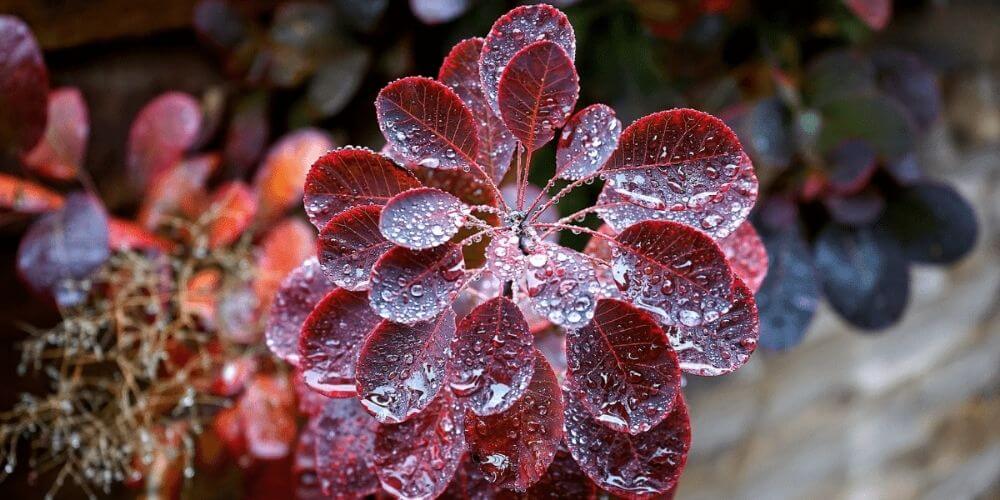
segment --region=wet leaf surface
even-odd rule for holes
[[[692,327],[680,326],[667,332],[671,343],[680,361],[680,369],[686,373],[704,376],[717,376],[732,372],[744,365],[755,350],[759,342],[760,328],[757,307],[753,293],[738,277],[734,282],[732,307],[715,321]]]
[[[492,500],[502,496],[502,491],[487,480],[480,469],[477,461],[472,457],[471,453],[466,453],[447,489],[439,498],[445,500]]]
[[[369,282],[372,268],[377,260],[394,245],[383,237],[378,226],[381,207],[369,205],[352,207],[332,218],[319,233],[319,258],[324,271],[332,282],[341,287],[351,290],[366,290],[370,286]]]
[[[592,500],[597,498],[598,490],[590,479],[586,476],[572,457],[570,453],[561,447],[543,477],[529,488],[520,498],[527,500],[583,499]]]
[[[468,414],[466,420],[465,435],[473,451],[473,456],[477,461],[487,480],[502,488],[523,492],[542,477],[552,461],[563,437],[563,400],[555,374],[543,355],[536,351],[534,355],[534,373],[527,391],[511,408],[500,414],[485,417]]]
[[[645,433],[634,435],[614,431],[596,421],[583,404],[580,395],[571,388],[563,393],[566,401],[565,420],[566,442],[574,459],[586,475],[600,487],[614,494],[632,497],[662,493],[672,489],[685,465],[691,440],[691,432],[687,408],[683,396],[679,395],[669,416],[656,426]]]
[[[451,239],[463,225],[470,210],[456,197],[443,191],[432,188],[417,188],[402,193],[391,199],[382,210],[379,226],[383,236],[394,243],[412,249],[425,249],[442,245]]]
[[[593,320],[581,329],[568,331],[566,338],[567,377],[580,392],[583,403],[597,420],[615,431],[636,434],[649,430],[669,414],[680,390],[680,370],[677,357],[664,331],[652,316],[626,302],[612,299],[603,299],[598,302]]]
[[[750,222],[746,221],[742,224],[732,233],[718,242],[730,265],[734,274],[740,278],[754,293],[759,289],[767,273],[768,263],[768,257],[766,249],[759,235]]]
[[[283,280],[271,305],[265,331],[266,344],[274,355],[294,365],[299,365],[298,343],[303,324],[318,302],[335,288],[325,275],[317,259],[313,257],[306,260]]]
[[[198,101],[190,95],[180,92],[167,92],[150,101],[137,115],[131,126],[127,147],[126,162],[130,178],[135,185],[144,189],[148,187],[149,182],[181,160],[185,152],[193,146],[198,137],[202,123],[202,113]]]
[[[410,419],[427,408],[438,393],[447,382],[449,349],[456,332],[456,321],[454,312],[448,309],[432,320],[408,325],[384,321],[375,328],[365,341],[361,349],[356,376],[358,396],[364,407],[382,423],[398,423]]]
[[[370,299],[371,305],[380,316],[393,321],[410,324],[435,318],[442,311],[449,307],[458,290],[464,282],[465,272],[461,248],[453,243],[424,250],[413,250],[402,247],[394,247],[384,254],[376,263],[372,271]]]
[[[49,83],[48,75],[39,46],[27,25],[15,16],[0,15],[0,47],[4,47],[4,54],[0,61],[0,109],[5,110],[0,117],[0,150],[14,154],[23,153],[34,147],[43,136],[46,124]]]
[[[753,168],[734,133],[719,119],[694,110],[678,109],[651,114],[638,120],[625,129],[620,139],[618,148],[602,169],[606,183],[597,203],[608,206],[599,213],[616,232],[643,220],[660,219],[683,223],[706,232],[717,238],[723,238],[736,229],[747,217],[757,198],[758,184]]]
[[[978,230],[975,212],[969,203],[951,187],[942,184],[922,183],[911,186],[889,200],[884,223],[910,260],[925,263],[950,263],[959,260],[972,250],[978,238]]]
[[[88,109],[81,93],[77,88],[63,87],[52,91],[48,98],[48,120],[43,137],[23,159],[24,164],[31,170],[46,177],[59,180],[69,180],[74,178],[83,164],[90,128]]]
[[[330,399],[312,426],[316,437],[316,467],[321,487],[324,492],[337,498],[358,498],[375,493],[380,488],[374,467],[376,434],[378,426],[377,422],[365,412],[356,399]]]
[[[570,180],[581,179],[597,172],[609,158],[618,145],[618,140],[622,130],[622,124],[617,118],[613,109],[603,104],[594,104],[579,111],[569,119],[561,133],[556,153],[556,170],[559,177]]]
[[[792,221],[778,226],[758,225],[769,259],[767,275],[756,295],[760,324],[760,345],[766,349],[781,350],[790,348],[800,343],[807,331],[820,300],[820,279],[815,268],[812,252],[796,221]]]
[[[298,346],[303,381],[314,390],[331,397],[353,397],[356,392],[355,381],[358,358],[364,340],[374,330],[381,320],[370,307],[365,292],[353,292],[343,289],[336,289],[319,301],[303,323]]]
[[[521,311],[511,300],[503,297],[497,297],[483,303],[471,311],[458,325],[456,336],[451,346],[451,365],[450,388],[458,398],[478,415],[491,415],[503,412],[512,406],[526,391],[534,372],[534,365],[526,361],[532,358],[534,351],[532,335]]]
[[[562,127],[573,110],[579,95],[579,79],[570,56],[555,42],[543,40],[531,44],[515,54],[503,72],[498,87],[498,100],[500,115],[510,132],[530,151],[534,151],[553,139],[556,129]]]
[[[303,185],[311,166],[318,159],[333,147],[333,142],[326,133],[316,129],[301,129],[285,135],[272,146],[254,180],[254,191],[259,203],[259,216],[261,220],[270,221],[278,217],[301,201],[303,196]]]
[[[834,195],[823,198],[822,202],[833,221],[847,226],[860,227],[867,226],[875,222],[882,214],[886,205],[885,199],[879,191],[870,187],[854,194],[841,196]]]
[[[547,242],[540,242],[526,258],[525,286],[532,309],[537,314],[555,324],[570,328],[578,328],[588,323],[593,316],[600,288],[593,263],[582,254],[571,249]]]
[[[304,200],[306,212],[312,223],[321,230],[332,217],[352,207],[362,205],[371,205],[382,206],[395,195],[408,189],[420,187],[419,181],[409,172],[385,157],[366,149],[358,148],[341,148],[326,154],[314,163],[306,178]]]
[[[259,303],[267,309],[285,278],[305,260],[316,255],[316,238],[313,228],[304,220],[294,217],[288,217],[272,227],[263,237],[257,248],[256,257],[256,274],[253,285]]]

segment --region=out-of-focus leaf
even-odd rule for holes
[[[332,139],[324,132],[314,129],[302,129],[286,135],[272,146],[254,180],[254,188],[259,205],[258,219],[266,222],[273,221],[302,200],[304,183],[311,166],[323,155],[333,147]]]
[[[287,218],[270,229],[259,246],[256,258],[256,274],[254,282],[254,288],[260,304],[266,307],[270,304],[286,276],[308,258],[316,255],[316,237],[313,228],[301,218]]]
[[[833,195],[823,198],[823,202],[833,220],[844,225],[858,227],[869,225],[875,222],[882,213],[885,207],[885,200],[882,194],[874,189],[866,189],[858,193],[846,195]]]
[[[212,201],[208,209],[209,220],[208,229],[208,244],[210,248],[217,248],[231,244],[239,238],[249,226],[257,210],[257,203],[249,187],[244,182],[234,181],[218,188],[212,196]]]
[[[45,131],[49,88],[48,74],[38,45],[28,26],[16,17],[0,14],[0,89],[0,151],[14,155],[24,153],[36,145]]]
[[[126,161],[130,178],[137,187],[146,189],[151,181],[178,162],[197,139],[201,128],[202,114],[198,101],[190,95],[179,92],[167,92],[149,102],[138,114],[132,124],[129,136]]]
[[[901,157],[914,150],[916,141],[914,125],[898,104],[885,96],[867,96],[851,97],[830,102],[821,108],[822,125],[817,144],[821,152],[828,152],[845,141],[853,139],[860,139],[870,144],[882,158],[890,161]]]
[[[31,170],[41,175],[58,180],[68,180],[74,178],[83,164],[90,127],[87,106],[78,88],[64,87],[52,91],[49,96],[48,107],[48,120],[44,135],[32,150],[24,156],[23,162]]]
[[[763,242],[751,223],[746,221],[730,235],[718,242],[735,274],[745,282],[745,283],[755,294],[766,276],[768,265],[768,257]]]
[[[249,171],[257,163],[267,143],[270,130],[268,111],[268,102],[266,94],[260,93],[254,93],[242,98],[236,103],[225,139],[223,154],[226,163],[232,166],[235,173],[242,174]]]
[[[818,58],[810,64],[804,78],[802,90],[804,101],[812,107],[822,107],[832,102],[847,98],[874,94],[876,90],[875,68],[869,58],[859,53],[846,50],[838,50],[829,52]]]
[[[911,53],[893,49],[883,49],[872,53],[872,59],[876,69],[879,88],[887,95],[901,104],[903,108],[913,119],[919,130],[926,131],[939,117],[942,105],[939,85],[936,75],[919,59]]]
[[[70,306],[79,303],[87,293],[73,281],[85,278],[105,262],[109,255],[108,216],[100,201],[94,196],[86,193],[70,194],[60,210],[46,215],[36,221],[24,236],[18,249],[17,266],[19,274],[35,292],[53,296],[59,306]]]
[[[219,165],[220,159],[217,154],[207,154],[186,159],[174,165],[154,179],[142,200],[137,218],[138,222],[148,229],[155,229],[171,215],[181,215],[196,218],[205,207],[207,200],[205,185],[208,179]]]
[[[778,169],[782,169],[788,166],[795,152],[795,145],[791,119],[788,111],[779,98],[773,97],[757,101],[741,112],[739,110],[727,120],[739,136],[756,164]]]
[[[855,139],[850,139],[832,148],[826,156],[829,188],[836,194],[847,195],[856,193],[867,186],[877,167],[877,153],[866,141]]]
[[[348,25],[358,31],[365,32],[369,32],[376,26],[383,16],[389,4],[389,0],[333,0],[333,3],[337,9],[337,12]]]
[[[256,375],[238,402],[249,453],[255,457],[263,459],[273,459],[286,456],[290,451],[297,432],[295,417],[295,403],[294,392],[287,378],[268,375]]]
[[[884,219],[885,225],[901,245],[906,256],[913,261],[931,263],[952,263],[964,257],[975,245],[978,235],[976,216],[971,205],[952,188],[944,184],[920,183],[909,187],[890,199]]]
[[[323,62],[311,81],[307,93],[310,106],[318,118],[326,118],[338,114],[350,101],[357,91],[365,77],[370,60],[369,52],[360,48],[354,48],[339,52]]]
[[[62,196],[42,186],[20,178],[0,173],[0,210],[8,210],[18,213],[44,213],[60,208],[63,204]]]
[[[470,0],[409,0],[410,8],[414,16],[424,23],[430,25],[445,23],[455,19],[463,14],[470,7]]]
[[[815,261],[818,274],[821,278],[825,295],[834,309],[849,322],[865,330],[878,330],[889,326],[901,317],[908,300],[909,284],[909,264],[899,245],[879,228],[867,228],[851,229],[829,223],[818,235],[815,244]]]
[[[268,347],[274,355],[296,366],[299,365],[298,343],[303,324],[318,302],[335,288],[323,272],[317,259],[313,257],[306,260],[286,277],[278,290],[270,307],[265,333],[266,342]]]
[[[195,29],[199,35],[218,49],[226,51],[234,50],[249,34],[250,29],[249,20],[245,14],[238,6],[227,0],[202,0],[195,6],[193,21]]]
[[[111,217],[109,221],[109,244],[112,251],[140,250],[151,250],[165,253],[170,251],[175,247],[174,243],[149,231],[145,228],[131,221]]]
[[[860,19],[873,30],[880,30],[886,27],[892,15],[892,0],[843,0],[843,3]]]
[[[898,183],[905,186],[914,184],[922,179],[924,175],[915,153],[910,153],[900,158],[884,162],[883,169]]]
[[[307,75],[314,71],[320,61],[335,48],[337,41],[335,37],[335,13],[330,5],[323,3],[301,2],[289,2],[280,4],[275,12],[269,35],[271,44],[268,71],[268,82],[280,87],[292,87],[301,83]]]

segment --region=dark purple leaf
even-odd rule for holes
[[[915,125],[899,104],[885,96],[877,95],[863,95],[831,101],[820,109],[822,116],[822,126],[817,141],[817,146],[821,152],[829,152],[845,141],[860,139],[871,145],[883,160],[895,160],[913,151],[916,143]]]
[[[327,402],[321,414],[317,416],[312,426],[315,435],[316,467],[322,489],[327,494],[337,498],[360,498],[378,492],[379,484],[375,471],[375,447],[378,424],[371,416],[366,413],[356,399],[332,399]]]
[[[320,232],[318,254],[324,271],[331,281],[338,286],[351,290],[367,290],[370,286],[370,277],[373,266],[382,255],[394,246],[382,236],[378,226],[381,207],[368,205],[354,207],[333,217]]]
[[[425,187],[413,189],[399,194],[387,202],[381,213],[379,225],[382,235],[394,243],[412,249],[426,249],[442,245],[450,240],[464,224],[470,210],[456,197],[439,189]]]
[[[467,415],[465,435],[487,480],[503,488],[523,492],[542,477],[552,461],[563,437],[563,400],[555,374],[542,354],[536,351],[533,355],[534,373],[527,391],[510,409],[497,415],[485,416]]]
[[[878,228],[851,229],[829,223],[818,235],[815,244],[815,261],[818,274],[822,279],[824,292],[834,310],[855,326],[868,330],[876,330],[888,327],[901,317],[908,301],[909,283],[909,265],[899,245]]]
[[[439,392],[448,380],[448,365],[449,347],[456,334],[455,312],[448,309],[432,320],[408,325],[386,321],[381,322],[364,342],[358,362],[357,377],[358,396],[364,407],[382,423],[395,423],[402,422],[425,410]]]
[[[380,128],[387,141],[392,144],[397,154],[409,162],[429,168],[440,168],[444,169],[465,168],[475,165],[478,151],[477,129],[471,111],[451,88],[430,78],[418,77],[408,77],[393,82],[382,89],[376,100],[376,108]]]
[[[498,84],[498,100],[500,115],[510,131],[530,152],[536,150],[554,138],[556,129],[563,126],[573,109],[579,96],[579,78],[573,65],[572,59],[561,46],[552,41],[542,40],[531,44],[516,53],[506,66]]]
[[[964,257],[975,245],[978,235],[976,216],[971,205],[951,187],[943,184],[922,183],[913,185],[890,199],[883,221],[908,257],[912,261],[928,263],[952,263]]]
[[[835,194],[852,194],[856,193],[868,185],[877,167],[877,158],[876,151],[865,141],[855,139],[842,142],[826,155],[828,176],[830,188]]]
[[[569,328],[578,328],[588,323],[593,316],[600,287],[593,264],[585,255],[554,243],[540,242],[526,258],[525,285],[531,306],[534,312],[555,324]]]
[[[547,5],[519,6],[498,19],[493,25],[486,39],[479,61],[479,71],[486,99],[497,115],[501,115],[498,100],[499,82],[510,60],[521,50],[531,44],[543,40],[549,40],[559,45],[572,62],[575,56],[576,42],[573,29],[565,15],[557,9]]]
[[[748,152],[758,166],[782,169],[788,166],[796,152],[795,139],[793,135],[792,118],[786,106],[779,97],[768,97],[746,105],[738,106],[727,114],[726,121],[740,137]]]
[[[372,271],[370,301],[372,306],[380,316],[393,321],[410,324],[435,318],[442,311],[448,308],[465,280],[465,269],[461,248],[454,244],[448,244],[424,250],[413,250],[402,247],[393,247],[377,261]]]
[[[265,332],[266,344],[274,355],[294,365],[299,365],[298,343],[303,324],[318,302],[335,288],[326,277],[317,259],[313,257],[305,261],[285,278],[277,292],[271,305]]]
[[[199,135],[203,117],[199,102],[193,97],[185,93],[177,92],[167,92],[150,101],[137,115],[131,126],[128,142],[126,163],[129,175],[135,185],[144,189],[148,187],[149,182],[181,160],[185,152],[193,146]]]
[[[744,365],[755,350],[759,342],[760,328],[757,308],[752,291],[738,277],[734,282],[732,307],[715,321],[692,327],[679,326],[675,329],[668,330],[672,346],[677,353],[682,371],[701,376],[717,376],[732,372]]]
[[[236,172],[243,173],[249,172],[257,163],[261,156],[268,141],[270,130],[267,95],[262,92],[245,96],[236,102],[225,138],[223,155],[227,164],[232,166]]]
[[[198,34],[218,49],[226,51],[234,50],[249,35],[250,25],[248,18],[239,7],[226,0],[202,0],[195,5],[193,20],[194,27]]]
[[[816,272],[810,247],[799,230],[797,221],[793,220],[776,226],[761,223],[761,234],[768,256],[769,262],[767,274],[756,296],[760,320],[760,345],[766,349],[781,350],[795,346],[803,339],[817,308],[821,294],[819,278]],[[771,205],[765,205],[763,212]]]
[[[938,80],[934,72],[912,53],[894,49],[882,49],[872,53],[872,60],[875,66],[879,88],[886,94],[897,101],[914,120],[919,130],[926,131],[938,118],[942,109],[941,95]]]
[[[18,18],[6,15],[0,15],[0,97],[0,109],[4,110],[0,116],[0,151],[16,154],[25,153],[35,146],[42,137],[46,126],[47,107],[49,88],[48,74],[43,59],[41,51],[29,27]]]
[[[490,106],[483,91],[479,71],[479,60],[484,44],[483,38],[471,38],[458,43],[446,57],[439,72],[438,80],[451,87],[471,111],[476,125],[479,144],[477,160],[479,164],[495,183],[499,185],[508,169],[514,153],[515,141],[500,117]]]
[[[618,145],[618,140],[622,130],[622,125],[611,108],[602,104],[594,104],[578,112],[569,119],[562,131],[556,153],[556,170],[559,177],[571,180],[583,179],[597,172],[609,158]]]
[[[843,225],[859,227],[869,225],[876,221],[882,213],[885,207],[885,200],[880,192],[871,187],[854,194],[841,196],[833,195],[824,198],[823,202],[832,220]]]
[[[338,289],[331,292],[318,302],[303,324],[299,340],[298,349],[303,381],[312,389],[325,395],[336,398],[353,397],[356,392],[356,367],[362,344],[368,335],[374,330],[381,320],[370,307],[365,292],[353,292],[343,289]]]
[[[526,392],[534,370],[532,364],[525,362],[534,354],[533,339],[527,323],[519,308],[508,298],[496,297],[476,307],[459,323],[456,336],[451,348],[451,372],[450,387],[459,400],[465,402],[477,415],[493,415],[507,410]]]
[[[30,170],[52,179],[63,180],[73,179],[83,164],[90,128],[89,118],[87,106],[80,91],[72,87],[63,87],[50,92],[48,103],[48,120],[44,135],[31,151],[24,156],[23,161]]]
[[[75,193],[68,196],[62,208],[46,215],[34,222],[22,239],[18,248],[17,265],[19,274],[36,293],[51,295],[60,306],[75,305],[84,299],[87,290],[74,282],[86,278],[106,261],[110,254],[109,243],[108,216],[101,202],[93,194]]]
[[[674,487],[685,465],[691,440],[691,432],[686,403],[680,393],[669,416],[649,431],[636,435],[616,432],[597,422],[582,403],[582,396],[571,387],[563,393],[566,402],[565,419],[566,442],[574,459],[586,475],[600,487],[614,494],[632,498],[663,493]]]
[[[326,154],[314,163],[306,178],[304,198],[306,213],[317,228],[322,229],[332,217],[352,207],[360,205],[371,205],[382,206],[395,195],[408,189],[420,187],[420,183],[410,172],[394,163],[386,157],[366,149],[349,147],[339,149]]]
[[[670,413],[679,392],[681,375],[677,357],[664,331],[650,315],[628,303],[613,299],[602,299],[598,303],[593,320],[582,328],[567,332],[566,345],[568,368],[567,377],[580,392],[583,403],[596,420],[618,432],[637,434],[647,431],[656,425]]]
[[[383,489],[397,498],[434,498],[444,492],[459,466],[466,449],[463,411],[449,391],[445,390],[440,392],[426,410],[403,423],[380,425],[377,432],[375,452],[377,471]]]
[[[602,169],[606,183],[598,203],[609,206],[600,212],[602,217],[617,232],[640,221],[658,219],[680,222],[707,232],[716,238],[723,238],[736,229],[747,217],[757,197],[758,183],[752,166],[735,135],[723,122],[712,116],[690,109],[678,109],[653,114],[637,120],[622,133],[618,148]]]

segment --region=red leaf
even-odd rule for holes
[[[602,298],[621,298],[621,294],[616,285],[610,267],[610,263],[613,258],[611,245],[607,238],[595,237],[591,237],[583,251],[585,255],[605,261],[609,263],[609,267],[599,266],[595,266],[597,279],[600,286],[600,290],[598,296]],[[597,232],[610,236],[615,236],[614,230],[607,224],[602,224]]]
[[[496,297],[476,307],[459,323],[455,339],[452,344],[450,389],[478,415],[493,415],[507,410],[524,394],[528,387],[534,370],[532,365],[525,362],[534,353],[533,338],[521,311],[511,300],[504,297]]]
[[[333,147],[333,142],[326,133],[315,129],[303,129],[288,134],[281,138],[270,150],[254,180],[254,188],[259,204],[259,218],[264,221],[273,220],[301,201],[303,194],[303,185],[312,164]]]
[[[24,153],[34,147],[42,137],[45,130],[47,111],[46,105],[49,91],[49,79],[40,49],[28,26],[15,16],[0,15],[0,46],[4,52],[0,60],[0,108],[3,112],[0,116],[0,152],[8,152],[14,154]]]
[[[624,297],[638,307],[651,311],[666,325],[698,326],[704,322],[712,323],[729,309],[733,279],[732,273],[722,251],[716,243],[704,233],[679,223],[663,221],[645,221],[629,227],[616,238],[616,256],[612,265],[613,278]]]
[[[294,393],[287,379],[273,376],[258,375],[252,381],[240,400],[239,405],[249,453],[255,457],[263,459],[272,459],[284,457],[289,453],[297,432],[295,417],[295,402]]]
[[[555,130],[564,124],[572,111],[579,96],[579,79],[571,59],[559,45],[551,41],[543,40],[531,44],[515,54],[504,71],[498,85],[498,99],[501,116],[511,133],[530,151],[536,150],[554,138]]]
[[[326,493],[337,498],[361,498],[377,492],[379,485],[374,467],[376,435],[378,423],[366,413],[355,399],[333,399],[328,402],[313,424],[316,434],[316,466],[322,489]]]
[[[462,460],[446,490],[439,498],[445,500],[492,500],[503,494],[492,484],[486,480],[477,462],[470,454],[466,453]]]
[[[535,313],[558,325],[570,328],[578,328],[587,324],[593,316],[600,287],[593,264],[583,254],[552,243],[542,242],[528,255],[525,283],[530,302]]]
[[[234,457],[242,457],[246,452],[246,441],[242,422],[242,418],[239,407],[228,407],[220,410],[212,419],[212,430],[216,433],[230,455]]]
[[[557,176],[564,179],[574,180],[585,178],[597,172],[606,162],[617,147],[623,124],[616,118],[614,110],[604,104],[594,104],[578,112],[570,118],[562,131],[556,153]]]
[[[375,102],[380,128],[387,141],[393,145],[397,153],[409,162],[430,168],[466,168],[476,164],[478,145],[476,126],[471,112],[451,88],[432,79],[421,77],[407,77],[391,83],[381,90]]]
[[[678,478],[686,463],[691,437],[687,406],[680,394],[670,415],[660,423],[648,431],[637,435],[616,432],[596,421],[583,404],[580,395],[571,389],[563,394],[566,401],[565,422],[566,442],[573,457],[583,471],[600,487],[614,494],[632,498],[666,492],[675,486]]]
[[[375,328],[365,341],[358,359],[357,378],[358,397],[365,408],[382,423],[398,423],[409,419],[426,408],[448,379],[448,349],[455,336],[456,328],[454,312],[448,309],[433,320],[409,325],[384,321]]]
[[[324,271],[334,284],[350,290],[365,290],[369,288],[372,268],[378,259],[393,246],[380,232],[378,223],[381,207],[366,205],[353,207],[331,219],[319,234],[319,256]]]
[[[321,394],[313,390],[303,381],[301,371],[296,370],[293,379],[293,385],[296,394],[298,411],[303,415],[312,417],[320,413],[331,398]],[[296,351],[296,363],[298,359],[298,355]]]
[[[542,478],[528,489],[524,495],[525,499],[552,499],[567,498],[593,500],[597,498],[598,491],[594,484],[583,472],[567,450],[561,449],[556,453],[553,461]]]
[[[542,477],[552,461],[563,437],[563,400],[555,374],[542,354],[535,350],[533,362],[534,373],[527,391],[510,409],[497,415],[481,417],[470,413],[466,417],[466,437],[487,480],[503,488],[523,492]]]
[[[734,282],[732,307],[716,321],[692,327],[679,326],[667,332],[680,360],[680,367],[684,372],[702,376],[714,376],[729,373],[744,365],[757,347],[759,336],[759,322],[757,308],[753,293],[738,277]]]
[[[407,421],[399,424],[380,425],[376,433],[375,456],[376,469],[382,488],[397,498],[434,498],[444,492],[459,465],[466,448],[463,413],[448,390],[441,391],[426,410]]]
[[[136,186],[146,189],[150,181],[177,163],[198,138],[203,116],[198,101],[190,95],[179,92],[167,92],[149,102],[138,114],[132,124],[128,140],[127,155],[127,165],[130,178]]]
[[[247,230],[256,212],[257,206],[255,199],[249,187],[241,181],[233,181],[218,188],[212,196],[212,202],[208,209],[211,219],[207,229],[209,248],[219,248],[233,243]]]
[[[379,225],[382,234],[392,242],[411,249],[423,249],[436,247],[445,243],[458,233],[470,211],[458,198],[446,192],[432,188],[417,188],[399,194],[390,200],[382,210]]]
[[[314,420],[309,420],[300,433],[296,446],[293,458],[293,472],[295,483],[295,500],[321,500],[324,496],[321,489],[316,467],[316,450],[317,432]]]
[[[306,212],[312,222],[318,229],[322,229],[332,217],[352,207],[360,205],[383,205],[395,195],[408,189],[420,187],[419,183],[412,174],[385,157],[369,150],[348,147],[335,150],[323,156],[314,163],[306,178],[304,199]]]
[[[844,4],[867,25],[874,30],[880,30],[886,27],[892,15],[892,0],[843,0]]]
[[[424,186],[441,190],[456,197],[464,203],[471,206],[482,205],[497,207],[499,202],[494,189],[487,184],[488,181],[471,173],[460,169],[448,170],[425,168],[417,165],[412,167],[413,173]]]
[[[728,236],[718,241],[735,275],[742,279],[754,294],[759,289],[767,273],[768,265],[768,258],[766,250],[762,241],[751,223],[747,220]]]
[[[382,320],[370,309],[365,293],[338,289],[331,292],[318,302],[303,324],[299,338],[298,349],[303,381],[314,390],[328,396],[338,398],[355,396],[355,376],[359,353],[365,339]]]
[[[150,250],[165,253],[171,252],[175,247],[174,242],[150,232],[144,228],[130,221],[112,217],[108,222],[109,238],[109,245],[112,251],[143,250]]]
[[[102,204],[95,196],[83,193],[76,193],[68,196],[63,207],[59,210],[45,215],[34,222],[22,239],[18,248],[17,265],[19,274],[36,293],[53,296],[57,304],[65,306],[76,304],[84,298],[86,292],[66,280],[80,280],[87,277],[105,262],[109,255],[108,217]]]
[[[241,392],[257,371],[259,367],[257,358],[250,356],[241,356],[226,360],[222,367],[215,375],[211,382],[210,390],[211,394],[229,397],[233,397]]]
[[[562,48],[572,61],[575,56],[576,41],[573,29],[565,15],[557,9],[547,5],[533,5],[514,8],[495,22],[486,38],[479,61],[480,74],[485,96],[496,114],[500,115],[500,108],[498,104],[498,89],[500,80],[509,62],[520,50],[537,41],[548,40],[555,42]]]
[[[610,205],[599,213],[617,232],[642,220],[663,219],[682,223],[706,231],[716,238],[725,237],[745,220],[757,197],[758,183],[751,164],[734,133],[721,121],[711,115],[688,109],[677,109],[657,113],[641,118],[625,129],[619,141],[619,146],[602,169],[606,183],[598,204]]]
[[[299,218],[287,218],[269,230],[257,249],[256,262],[256,276],[253,284],[258,302],[266,307],[269,306],[286,276],[306,260],[316,254],[316,238],[312,227]]]
[[[143,198],[137,218],[139,223],[148,229],[156,229],[168,215],[184,215],[195,219],[204,211],[206,202],[205,185],[208,179],[218,166],[221,158],[215,154],[206,154],[184,160],[174,165],[154,179]]]
[[[520,238],[511,231],[498,231],[492,236],[486,250],[486,266],[495,278],[502,280],[515,280],[521,277],[525,269],[526,257],[520,247]]]
[[[43,138],[23,158],[24,164],[31,170],[41,175],[58,180],[69,180],[74,178],[83,164],[90,126],[87,106],[80,91],[76,88],[64,87],[50,92],[48,100],[48,120]]]
[[[599,302],[593,320],[585,327],[567,332],[568,377],[580,392],[583,404],[598,421],[616,431],[637,434],[647,431],[668,416],[680,390],[681,376],[677,357],[664,331],[651,316],[628,303],[613,299],[604,299]]]
[[[49,212],[62,207],[64,200],[60,195],[42,186],[20,178],[0,173],[0,209],[9,210],[18,213],[25,213],[29,214]]]
[[[515,140],[500,117],[490,106],[483,92],[479,70],[479,60],[485,40],[481,38],[470,38],[456,44],[445,59],[439,72],[438,80],[451,87],[471,111],[476,125],[479,142],[477,162],[498,186],[509,168],[514,153]]]
[[[413,250],[402,247],[394,247],[383,255],[376,263],[372,271],[370,299],[372,306],[380,316],[389,320],[408,324],[431,319],[450,306],[457,292],[464,282],[465,272],[461,248],[453,243],[424,250]]]

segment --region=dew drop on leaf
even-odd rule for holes
[[[752,291],[739,278],[735,278],[732,295],[732,307],[713,322],[705,322],[696,326],[677,325],[667,329],[667,334],[680,361],[680,367],[683,372],[703,376],[715,376],[729,373],[744,365],[758,345],[760,328],[757,309]]]
[[[609,158],[618,145],[618,140],[622,130],[622,125],[611,108],[602,104],[595,104],[581,110],[571,117],[562,130],[556,153],[556,173],[561,178],[571,180],[581,179],[597,172]]]
[[[537,150],[555,137],[555,130],[563,126],[573,109],[579,96],[579,79],[570,56],[557,44],[551,41],[543,40],[531,44],[519,51],[511,58],[500,79],[498,89],[498,100],[500,115],[510,132],[530,151]]]
[[[311,424],[315,436],[316,468],[322,490],[329,495],[341,498],[351,497],[355,498],[373,494],[378,490],[379,485],[374,466],[374,455],[376,435],[378,424],[371,416],[366,413],[356,399],[330,399],[322,411]]]
[[[365,292],[354,292],[344,289],[337,289],[326,295],[309,315],[303,324],[298,346],[303,381],[312,389],[330,397],[352,397],[355,393],[355,371],[360,349],[364,340],[382,319],[370,308]]]
[[[379,226],[383,236],[394,243],[412,249],[424,249],[439,246],[450,240],[464,224],[470,210],[456,197],[443,191],[432,188],[416,188],[400,194],[390,200],[382,210]]]
[[[372,268],[377,260],[394,245],[388,241],[379,232],[378,221],[382,207],[371,205],[355,206],[333,217],[319,233],[319,258],[324,271],[331,281],[338,286],[351,290],[364,290],[368,288]]]
[[[294,365],[298,365],[299,361],[298,347],[299,337],[303,324],[318,302],[335,288],[322,271],[317,259],[313,257],[306,260],[285,278],[274,297],[265,330],[266,343],[271,352],[280,358]]]
[[[525,284],[532,310],[555,324],[570,328],[578,328],[588,323],[593,316],[600,287],[593,264],[584,256],[578,252],[552,243],[540,242],[526,259]]]
[[[372,306],[381,317],[394,321],[409,324],[434,318],[451,305],[455,295],[465,281],[465,270],[461,248],[454,244],[445,244],[431,249],[413,250],[402,247],[394,247],[382,256],[373,268],[369,298]]]
[[[767,253],[762,241],[751,223],[746,221],[727,237],[717,241],[724,253],[735,275],[742,279],[752,292],[757,292],[767,273],[768,263]]]

